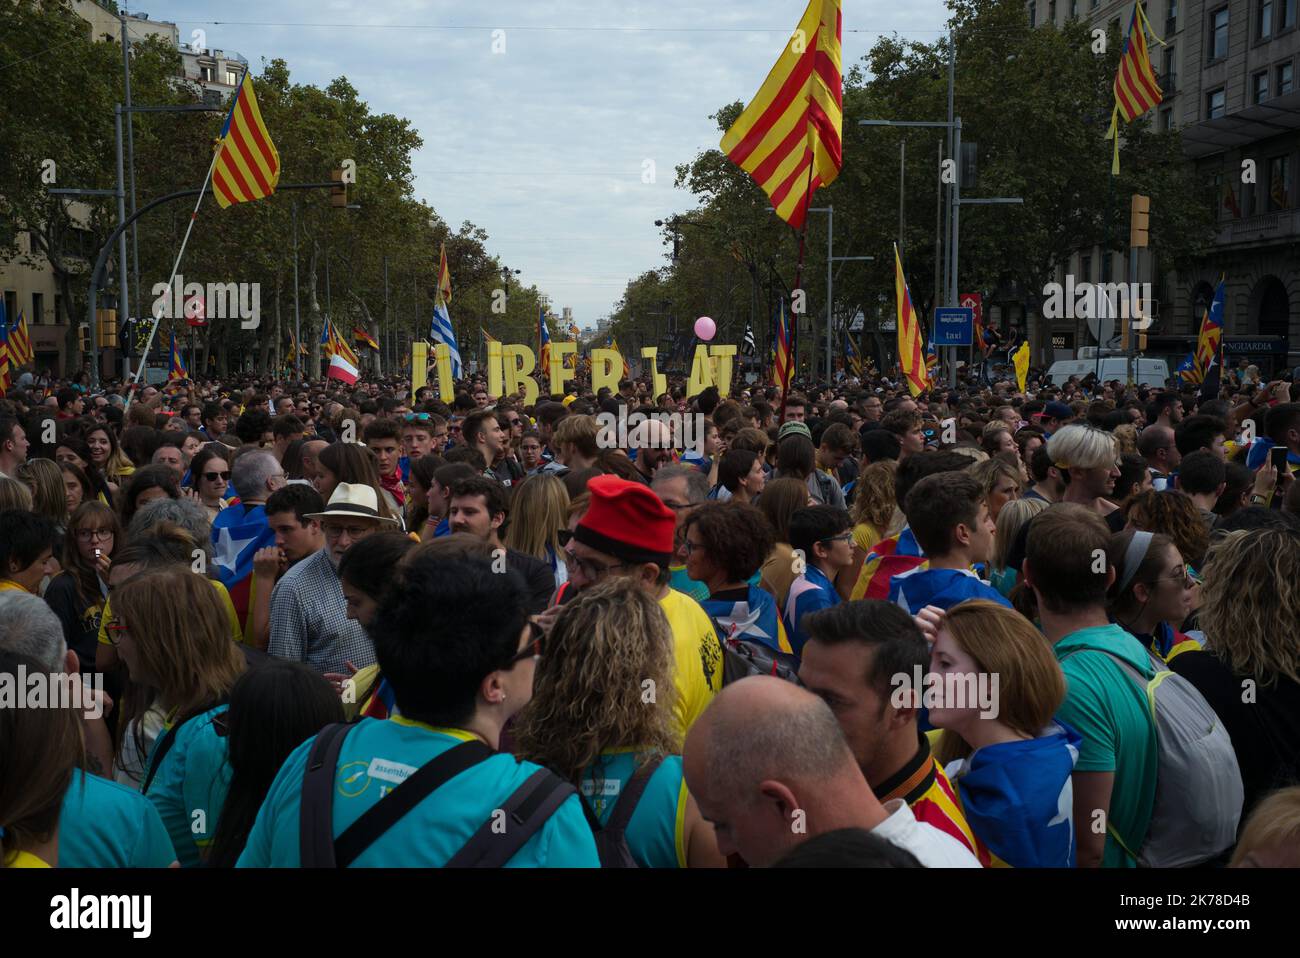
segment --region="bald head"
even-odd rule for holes
[[[652,479],[660,467],[671,462],[671,451],[674,441],[672,433],[666,424],[656,419],[648,419],[639,423],[629,432],[628,439],[629,454],[634,455],[637,468],[648,481]]]
[[[753,866],[767,866],[809,836],[843,827],[872,828],[885,818],[885,813],[868,786],[829,707],[819,698],[794,684],[769,676],[753,676],[724,687],[689,732],[684,749],[685,779],[704,816],[714,824],[721,853],[737,853]]]
[[[314,473],[319,455],[329,444],[323,440],[313,439],[304,442],[300,448],[302,457],[304,474],[309,477]]]
[[[1149,465],[1163,472],[1167,472],[1180,461],[1175,442],[1174,430],[1167,426],[1154,424],[1148,426],[1139,434],[1137,444],[1138,451]]]

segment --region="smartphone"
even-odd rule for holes
[[[1284,446],[1275,446],[1269,451],[1272,458],[1272,464],[1278,471],[1281,474],[1287,471],[1287,459],[1288,449]]]

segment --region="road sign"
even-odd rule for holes
[[[937,307],[934,312],[934,325],[933,342],[937,348],[972,345],[974,314],[973,307]]]
[[[865,314],[859,309],[853,317],[849,324],[848,331],[852,333],[858,333],[863,331],[865,324]]]

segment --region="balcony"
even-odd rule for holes
[[[1214,246],[1227,246],[1265,244],[1300,237],[1300,209],[1289,209],[1260,214],[1245,218],[1221,222],[1217,227]]]

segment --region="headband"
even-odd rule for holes
[[[1122,595],[1125,589],[1132,579],[1148,551],[1153,538],[1153,533],[1145,531],[1136,531],[1125,552],[1124,559],[1124,572],[1119,585],[1117,593]]]

